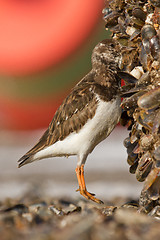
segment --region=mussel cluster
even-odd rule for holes
[[[137,180],[145,183],[139,200],[140,210],[141,211],[148,213],[158,205],[160,205],[160,0],[113,0],[109,2],[109,7],[107,7],[103,10],[106,29],[110,29],[112,37],[128,48],[128,50],[122,54],[122,60],[119,67],[124,71],[129,73],[136,78],[136,80],[130,79],[127,80],[122,88],[123,96],[122,106],[123,110],[120,123],[123,125],[127,125],[129,132],[129,136],[124,141],[124,145],[127,149],[128,157],[127,161],[130,166],[130,173],[135,173]]]

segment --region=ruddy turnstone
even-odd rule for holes
[[[79,189],[77,191],[86,198],[98,203],[103,203],[103,202],[87,191],[84,176],[84,167],[88,154],[92,152],[96,145],[105,139],[112,131],[118,122],[121,114],[121,106],[120,108],[121,100],[119,94],[120,82],[120,78],[118,75],[118,66],[121,56],[121,47],[119,43],[110,39],[106,39],[99,43],[94,49],[92,55],[92,70],[73,88],[71,92],[66,98],[56,112],[48,128],[35,146],[22,157],[19,160],[19,167],[40,159],[59,156],[66,156],[77,155],[78,159],[76,170],[76,173],[79,185]]]

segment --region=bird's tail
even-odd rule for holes
[[[21,157],[18,161],[19,165],[18,163],[18,168],[19,168],[26,164],[33,162],[35,159],[34,160],[34,155],[26,154],[25,155]]]
[[[19,164],[18,166],[19,168],[24,165],[32,162],[36,160],[41,159],[36,157],[36,155],[35,157],[36,153],[45,148],[46,140],[45,140],[49,130],[47,129],[46,131],[35,146],[31,149],[23,156],[18,160]]]

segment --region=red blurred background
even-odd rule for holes
[[[34,0],[30,1],[8,0],[0,0],[0,7],[1,11],[0,18],[0,29],[1,33],[0,46],[0,129],[7,129],[22,130],[35,129],[47,127],[53,116],[56,110],[75,83],[83,77],[91,67],[90,60],[92,49],[99,41],[107,37],[102,18],[103,0],[87,0],[83,1],[79,0]]]

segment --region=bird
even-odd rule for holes
[[[119,90],[121,85],[121,79],[118,75],[119,63],[121,59],[121,47],[120,43],[112,39],[105,39],[98,43],[93,50],[91,59],[92,67],[88,74],[87,74],[76,84],[57,110],[48,128],[41,137],[36,145],[17,161],[19,162],[18,168],[29,163],[46,158],[76,155],[77,157],[77,165],[75,170],[79,186],[78,190],[82,196],[99,204],[104,202],[97,198],[96,199],[95,194],[88,192],[85,181],[84,174],[84,166],[88,156],[99,143],[108,137],[120,119],[121,113],[121,98],[119,94]]]

